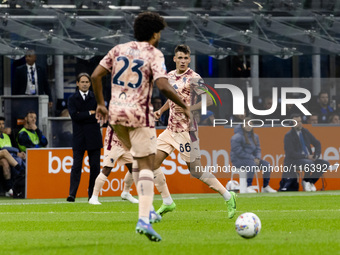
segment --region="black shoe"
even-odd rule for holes
[[[75,202],[75,197],[74,197],[70,195],[69,197],[68,195],[67,201],[70,202]]]

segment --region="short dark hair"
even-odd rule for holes
[[[5,117],[1,116],[0,117],[0,121],[5,121]]]
[[[340,115],[337,113],[333,113],[329,116],[328,121],[330,124],[332,122],[334,117],[337,116],[339,116],[340,118]],[[0,119],[1,121],[1,116]]]
[[[138,41],[149,41],[152,37],[154,33],[158,33],[166,27],[166,23],[163,17],[161,17],[158,13],[150,12],[144,12],[139,14],[136,18],[134,22],[134,36],[137,40]]]
[[[89,74],[84,72],[83,73],[79,73],[77,76],[76,81],[79,82],[81,78],[81,77],[86,76],[89,80],[91,83],[91,78]]]
[[[26,117],[30,114],[36,114],[37,115],[35,111],[31,110],[29,110],[28,112],[27,110],[25,117]]]
[[[318,95],[318,97],[319,99],[322,94],[327,94],[328,96],[328,92],[325,90],[321,90]]]
[[[28,49],[25,54],[25,56],[32,56],[36,55],[35,50],[33,49]]]
[[[190,55],[191,53],[190,48],[189,46],[184,44],[180,44],[179,46],[178,44],[174,51],[175,55],[177,52],[183,52],[184,54],[188,54]]]

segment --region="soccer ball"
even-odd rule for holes
[[[240,188],[240,186],[238,182],[234,180],[230,180],[226,185],[226,189],[229,190],[234,191],[238,191]]]
[[[237,218],[237,219],[235,223],[235,229],[240,236],[244,238],[249,239],[255,237],[260,232],[261,228],[261,222],[258,216],[253,213],[247,212],[242,214]]]

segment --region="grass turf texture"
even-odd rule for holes
[[[68,203],[63,199],[35,200],[26,200],[0,199],[0,254],[134,254],[250,254],[340,254],[340,191],[310,193],[303,192],[268,194],[238,194],[237,205],[238,209],[234,219],[228,221],[226,207],[220,195],[214,194],[198,194],[172,195],[178,207],[175,211],[164,216],[162,222],[154,225],[154,229],[162,236],[163,240],[159,243],[150,242],[146,237],[135,233],[138,205],[123,201],[119,197],[109,198],[101,198],[102,205],[89,205],[86,199],[76,199],[76,203]],[[241,238],[236,232],[234,226],[236,218],[243,212],[253,212],[258,215],[262,223],[262,230],[258,236],[249,240]],[[156,209],[161,205],[160,196],[155,196],[154,204]]]

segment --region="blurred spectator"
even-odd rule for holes
[[[243,121],[244,121],[246,117],[246,113],[239,115],[232,115],[229,120],[233,122],[233,123],[237,123],[238,124],[243,123]]]
[[[25,119],[25,123],[23,128],[19,131],[17,139],[18,144],[20,151],[26,152],[26,148],[37,148],[46,147],[48,143],[47,138],[43,135],[41,130],[36,126],[37,115],[34,111],[30,111],[26,114]]]
[[[340,116],[338,114],[334,113],[329,116],[329,120],[328,122],[332,124],[340,124]]]
[[[295,104],[287,104],[286,107],[286,116],[289,117],[292,115],[292,114],[302,112],[298,109],[300,108],[297,108]],[[284,116],[282,116],[282,119],[286,119],[286,117]]]
[[[261,109],[258,110],[268,110],[272,108],[273,102],[272,95],[267,93],[264,93],[263,102]],[[281,119],[281,115],[280,110],[279,103],[278,103],[276,108],[274,112],[268,115],[263,115],[255,117],[261,119],[263,120],[268,119]]]
[[[318,116],[317,114],[312,112],[312,115],[307,116],[307,124],[318,124]]]
[[[317,112],[319,119],[319,123],[328,123],[329,115],[334,112],[334,110],[329,104],[329,96],[327,92],[325,91],[321,91],[318,96],[318,100],[319,106],[318,104]]]
[[[5,125],[5,118],[0,116],[0,165],[2,169],[5,182],[4,181],[5,196],[9,197],[13,195],[13,183],[12,179],[23,172],[24,173],[26,156],[25,152],[21,152],[16,148],[13,147],[10,139],[8,135],[4,133]],[[11,165],[14,168],[11,172]]]
[[[6,127],[3,129],[3,133],[7,134],[9,137],[12,133],[12,129],[10,127]]]
[[[53,105],[52,97],[50,87],[48,81],[46,72],[44,68],[36,64],[36,55],[34,50],[28,50],[25,57],[26,63],[24,65],[17,67],[14,78],[12,90],[12,95],[48,95],[49,99],[49,109],[51,109]]]
[[[244,78],[250,77],[251,73],[250,61],[250,57],[248,55],[244,55],[244,46],[241,45],[238,50],[238,55],[231,58],[232,73],[232,77],[240,78],[242,77],[246,77]]]
[[[314,171],[317,169],[328,169],[330,162],[320,159],[321,153],[321,144],[307,129],[303,128],[302,120],[300,115],[296,114],[291,117],[297,122],[297,125],[290,130],[284,137],[284,146],[285,154],[284,165],[292,172],[283,172],[280,188],[281,191],[290,191],[290,187],[296,182],[296,171],[300,169],[304,172],[304,177],[302,183],[303,189],[306,191],[316,191],[315,183],[316,183],[323,173],[323,171]],[[312,151],[311,145],[315,148],[314,154]]]
[[[167,126],[168,122],[169,112],[168,110],[164,112],[159,119],[155,121],[155,126]],[[154,111],[158,111],[162,106],[163,105],[162,101],[160,97],[155,97],[151,100],[154,110]]]
[[[247,171],[247,186],[246,193],[256,193],[252,186],[252,183],[254,175],[254,171],[263,170],[263,187],[262,192],[266,192],[273,193],[278,191],[273,189],[269,186],[270,176],[271,172],[269,171],[270,163],[262,159],[261,153],[261,149],[258,135],[254,133],[253,128],[247,124],[251,118],[247,117],[245,119],[245,125],[241,124],[236,126],[234,130],[234,134],[231,139],[231,149],[230,156],[232,164],[237,168],[240,168]]]
[[[200,118],[200,122],[197,124],[204,126],[213,126],[215,117],[214,118],[214,114],[213,112],[208,110],[206,115],[201,115]]]

